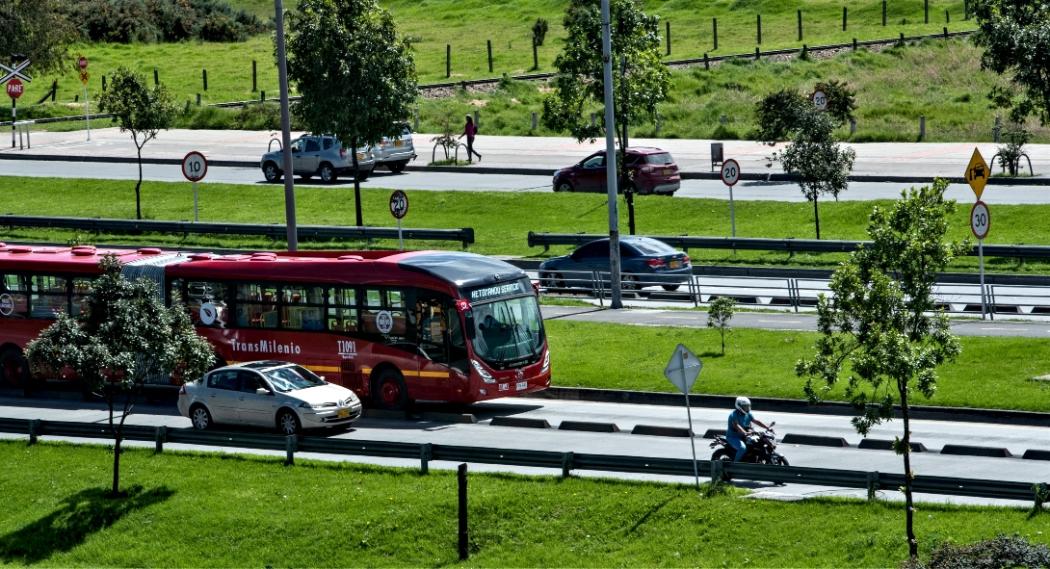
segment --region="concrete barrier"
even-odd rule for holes
[[[656,426],[648,425],[636,425],[632,430],[630,434],[654,436],[677,437],[689,437],[694,434],[688,428],[684,427]]]
[[[842,437],[835,437],[808,435],[792,434],[786,434],[781,442],[783,444],[794,444],[816,446],[839,447],[850,447],[849,443]]]
[[[941,450],[941,454],[958,455],[964,455],[990,457],[1009,457],[1013,456],[1008,449],[995,447],[986,447],[963,445],[958,445],[950,444],[944,446]]]
[[[587,422],[579,421],[562,421],[559,425],[558,430],[565,430],[583,431],[594,432],[619,432],[620,430],[616,424],[612,423]]]
[[[515,417],[504,417],[498,416],[491,419],[490,424],[494,426],[520,427],[525,428],[540,428],[547,429],[552,427],[546,419],[542,419]]]
[[[1022,457],[1023,459],[1036,460],[1050,460],[1050,450],[1029,449],[1025,451]]]
[[[890,440],[863,438],[858,445],[858,448],[863,449],[886,450],[893,450],[894,441]],[[928,450],[923,443],[911,441],[909,446],[911,447],[911,452],[927,452]]]

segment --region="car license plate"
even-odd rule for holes
[[[673,169],[669,168],[665,168],[663,171],[663,175],[666,176],[671,176],[673,173]]]
[[[521,381],[516,383],[515,389],[519,391],[528,389],[528,385],[527,381]]]
[[[671,262],[670,260],[669,266],[671,269],[675,269],[680,268],[681,264],[680,261],[676,260],[672,260]]]
[[[403,141],[401,140],[395,140],[394,142],[394,146],[397,147],[399,147],[403,146]]]
[[[341,418],[345,418],[349,416],[349,408],[342,408],[338,410],[338,417]]]

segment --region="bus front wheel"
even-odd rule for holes
[[[390,410],[402,410],[407,407],[408,399],[407,388],[401,374],[395,370],[387,369],[380,373],[374,381],[373,400],[378,408]]]

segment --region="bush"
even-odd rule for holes
[[[1050,550],[1046,545],[1029,543],[1026,539],[1019,537],[998,536],[997,538],[966,545],[943,545],[932,554],[928,565],[924,566],[920,564],[914,567],[924,567],[928,569],[995,569],[1011,567],[1050,567]]]
[[[249,35],[262,32],[267,28],[257,16],[240,10],[234,10],[223,0],[82,0],[65,4],[66,16],[77,26],[84,40],[124,43],[138,42],[179,41],[190,39],[199,39],[209,41],[242,41]]]
[[[536,46],[541,46],[544,44],[545,38],[549,28],[549,24],[547,20],[543,18],[538,18],[532,28],[533,38]]]

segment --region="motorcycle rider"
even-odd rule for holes
[[[726,434],[726,441],[737,451],[733,462],[739,462],[745,455],[747,448],[745,440],[751,429],[751,424],[754,423],[765,429],[769,427],[751,415],[751,401],[746,397],[736,397],[735,408],[729,416]]]

